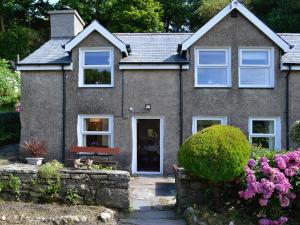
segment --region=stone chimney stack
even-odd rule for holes
[[[76,10],[72,10],[69,9],[65,10],[59,10],[49,11],[51,28],[51,38],[62,37],[73,37],[83,30],[85,23],[77,12]]]

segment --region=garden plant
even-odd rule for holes
[[[178,153],[178,158],[180,165],[184,167],[190,173],[207,182],[213,193],[213,199],[215,210],[221,210],[221,187],[226,182],[232,181],[237,177],[242,174],[243,168],[247,163],[250,157],[250,146],[245,136],[239,128],[225,125],[215,125],[202,130],[191,137],[183,144]]]
[[[252,208],[257,208],[256,205],[259,205],[257,215],[260,215],[259,225],[283,225],[288,221],[288,217],[284,216],[288,213],[287,209],[291,209],[293,200],[296,200],[296,191],[298,191],[300,184],[300,178],[299,174],[300,166],[300,149],[293,151],[274,155],[271,159],[264,156],[257,159],[250,159],[247,166],[244,169],[245,175],[244,177],[245,189],[239,192],[240,197],[245,200],[250,204],[252,204]]]

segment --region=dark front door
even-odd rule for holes
[[[138,119],[137,122],[137,172],[160,172],[160,119]]]

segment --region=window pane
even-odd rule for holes
[[[198,132],[204,129],[213,125],[220,125],[221,123],[221,121],[219,120],[197,120],[197,132]]]
[[[85,52],[85,65],[109,65],[110,57],[110,52],[106,51],[108,52]]]
[[[260,69],[254,68],[256,69],[245,68],[241,68],[240,71],[240,83],[243,85],[256,85],[265,86],[270,85],[270,82],[269,69]]]
[[[227,85],[227,69],[225,68],[198,68],[198,84],[211,85]]]
[[[85,142],[85,146],[88,147],[109,147],[111,146],[110,141],[110,135],[85,135],[84,138]]]
[[[100,68],[96,69],[84,69],[84,84],[111,84],[111,73],[110,68]]]
[[[258,146],[269,149],[274,150],[275,148],[275,138],[273,137],[252,137],[252,145]]]
[[[109,119],[107,118],[88,118],[84,119],[84,131],[109,131]]]
[[[245,65],[268,65],[268,51],[242,51],[242,64]]]
[[[274,121],[260,121],[256,120],[258,121],[252,121],[253,124],[252,129],[252,133],[267,134],[274,134]]]
[[[224,51],[200,51],[199,54],[199,64],[222,64],[222,65],[226,64],[226,52]]]

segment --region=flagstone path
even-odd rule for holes
[[[130,182],[130,201],[132,212],[127,215],[125,214],[122,216],[119,222],[120,225],[186,225],[185,221],[183,220],[181,216],[177,215],[174,210],[174,206],[176,202],[175,196],[176,192],[175,182],[174,178],[170,177],[133,177]]]

